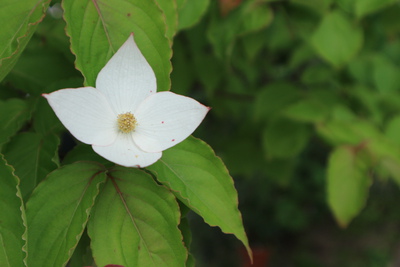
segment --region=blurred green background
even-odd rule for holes
[[[173,51],[172,91],[190,95],[213,108],[203,124],[195,134],[208,142],[225,162],[233,177],[239,193],[239,203],[247,233],[256,255],[256,266],[400,266],[400,241],[398,231],[400,224],[399,202],[400,134],[400,5],[400,1],[348,0],[238,1],[211,1],[200,23],[179,33],[174,40]],[[198,266],[247,266],[243,259],[239,242],[220,233],[218,229],[210,229],[201,219],[192,215],[193,249]]]

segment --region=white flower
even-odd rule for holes
[[[88,87],[73,89],[62,89],[49,94],[44,94],[55,113],[71,134],[83,143],[91,144],[94,151],[105,158],[117,164],[129,167],[145,167],[154,163],[162,157],[162,151],[174,146],[188,137],[198,126],[204,118],[209,108],[190,98],[169,92],[156,92],[156,78],[152,69],[134,42],[132,34],[100,72],[96,81],[96,88]]]

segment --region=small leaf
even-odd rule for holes
[[[76,56],[76,67],[81,71],[85,78],[85,84],[89,86],[95,86],[95,81],[98,73],[105,65],[112,56],[128,38],[132,31],[135,36],[135,40],[139,48],[153,69],[157,79],[158,90],[164,91],[170,89],[170,80],[169,76],[172,69],[170,61],[172,54],[169,41],[165,36],[165,24],[162,12],[155,2],[151,1],[134,0],[130,1],[122,0],[111,0],[107,1],[89,0],[73,0],[69,1],[63,1],[64,17],[67,23],[67,33],[70,37],[72,51]]]
[[[211,0],[198,0],[194,1],[186,0],[185,2],[181,1],[183,3],[178,5],[180,7],[178,15],[178,29],[180,30],[191,27],[197,23],[202,17],[205,13],[209,5],[210,1]]]
[[[25,211],[18,185],[20,180],[14,175],[14,169],[8,165],[0,153],[0,235],[0,266],[9,267],[19,267],[26,266],[25,262],[26,258],[26,224]]]
[[[31,114],[28,105],[25,101],[18,99],[11,99],[7,101],[0,101],[0,146],[9,140],[9,138],[15,134],[23,125],[29,118]]]
[[[38,183],[45,178],[50,171],[52,171],[58,167],[58,165],[55,160],[57,157],[57,152],[60,141],[58,137],[54,135],[43,137],[35,133],[22,133],[17,135],[5,146],[4,151],[5,157],[9,163],[11,165],[15,168],[15,172],[21,180],[21,188],[22,196],[26,199],[31,193]]]
[[[0,81],[4,79],[4,78],[16,63],[20,54],[21,54],[34,32],[39,22],[44,18],[46,10],[49,4],[50,0],[2,0],[0,12],[0,25],[8,25],[0,31]]]
[[[84,162],[80,162],[63,167],[51,173],[35,190],[27,203],[27,217],[29,228],[28,236],[29,240],[28,247],[28,266],[39,266],[44,267],[65,266],[78,242],[88,220],[90,211],[99,192],[99,187],[105,180],[105,171],[102,166],[94,163]]]
[[[170,188],[178,199],[202,217],[210,226],[219,226],[223,232],[234,234],[244,245],[247,249],[250,256],[251,252],[249,247],[247,237],[244,230],[240,212],[238,209],[238,204],[237,193],[233,184],[233,181],[222,161],[217,157],[209,146],[201,140],[190,137],[177,145],[163,152],[163,157],[157,162],[147,168],[156,174],[158,180]]]
[[[368,14],[372,13],[388,6],[397,2],[397,0],[356,0],[355,3],[355,12],[358,18],[360,18]]]
[[[371,183],[370,178],[367,173],[368,168],[362,156],[363,156],[362,152],[358,151],[356,147],[346,147],[342,146],[335,149],[330,155],[328,165],[327,189],[328,195],[328,202],[339,224],[343,227],[347,226],[350,221],[359,213],[364,206],[368,195],[369,187]]]
[[[88,227],[88,232],[92,241],[91,246],[97,267],[109,264],[118,264],[126,267],[147,266],[151,267],[166,266],[184,266],[187,256],[178,227],[180,215],[179,208],[174,196],[165,188],[156,184],[151,176],[140,170],[133,168],[117,167],[109,171],[109,178],[92,212]]]
[[[268,157],[275,158],[288,158],[293,157],[299,154],[306,146],[309,140],[310,136],[310,130],[308,125],[285,119],[276,119],[269,123],[266,127],[262,134],[264,151]]]
[[[317,29],[311,38],[311,41],[318,53],[335,67],[340,67],[349,62],[356,53],[361,49],[363,40],[363,34],[361,30],[358,26],[353,25],[351,21],[346,16],[340,12],[336,11],[324,16],[322,21]]]

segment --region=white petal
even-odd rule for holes
[[[133,135],[133,139],[138,146],[145,151],[151,152],[162,151],[177,144],[187,138],[199,125],[209,110],[210,109],[191,98],[175,94],[171,92],[160,92],[147,98],[138,108],[135,114],[138,124]]]
[[[43,94],[60,120],[71,133],[75,137],[82,142],[87,144],[106,145],[113,143],[116,138],[118,133],[117,128],[117,116],[112,110],[104,95],[99,91],[92,87],[83,87],[85,88],[69,89],[62,89],[49,94]]]
[[[96,88],[103,92],[109,101],[110,101],[113,108],[118,114],[129,112],[133,112],[142,101],[149,95],[156,93],[156,78],[152,69],[138,48],[131,34],[128,39],[113,56],[106,65],[99,73],[96,82]]]
[[[107,146],[92,146],[93,150],[100,155],[110,161],[123,166],[130,167],[145,167],[150,165],[154,163],[161,158],[162,154],[161,152],[151,153],[145,152],[135,145],[130,134],[126,134],[120,133],[117,138],[115,142],[111,145]]]

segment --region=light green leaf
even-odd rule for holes
[[[176,0],[156,0],[160,8],[163,12],[165,17],[166,29],[166,35],[171,42],[173,38],[176,33],[178,25],[178,9],[177,5]]]
[[[28,247],[28,266],[39,266],[44,267],[65,266],[72,254],[84,230],[86,224],[88,220],[90,211],[99,192],[99,187],[106,180],[105,171],[101,165],[87,162],[80,162],[63,167],[51,173],[35,190],[27,203],[27,217],[29,228],[28,236],[29,240]]]
[[[6,162],[0,153],[0,235],[0,266],[5,267],[19,267],[26,266],[25,262],[26,258],[26,224],[25,211],[20,191],[18,186],[19,182],[18,178],[14,174],[14,170]]]
[[[299,154],[306,146],[309,140],[311,132],[309,126],[303,123],[299,123],[294,121],[279,118],[270,122],[264,130],[262,134],[264,151],[267,157],[276,158],[288,158],[293,157]]]
[[[172,193],[164,187],[157,185],[151,176],[140,170],[133,168],[116,167],[108,172],[109,178],[92,212],[88,227],[88,232],[92,241],[91,246],[97,266],[104,266],[108,264],[116,264],[131,267],[143,266],[148,267],[169,266],[173,267],[184,266],[186,261],[187,253],[182,241],[182,236],[178,228],[180,216],[178,204]]]
[[[18,99],[11,99],[7,101],[0,101],[0,146],[9,140],[9,138],[15,134],[23,125],[29,118],[31,114],[30,115],[30,110],[28,105],[25,101]]]
[[[368,192],[371,182],[367,172],[368,169],[366,163],[362,157],[363,156],[362,151],[358,150],[357,147],[346,147],[342,146],[335,149],[330,155],[328,165],[327,189],[328,195],[328,202],[338,223],[343,227],[347,226],[350,221],[359,213],[364,206],[368,196]]]
[[[60,141],[58,137],[54,135],[45,136],[45,137],[35,133],[21,133],[12,138],[11,141],[4,147],[4,154],[6,159],[15,169],[15,173],[21,180],[21,188],[22,196],[26,199],[31,193],[38,183],[46,177],[48,173],[58,167],[57,160],[57,152]]]
[[[400,68],[388,59],[384,57],[379,57],[379,56],[374,59],[373,64],[373,80],[375,85],[380,92],[385,93],[390,93],[398,91],[400,87],[400,78],[398,74],[400,73]]]
[[[72,51],[76,56],[76,67],[81,71],[85,78],[85,84],[91,86],[95,86],[95,80],[99,72],[105,65],[111,57],[128,38],[132,31],[135,36],[135,40],[139,48],[153,69],[157,79],[158,90],[164,91],[170,89],[170,80],[169,76],[172,69],[170,61],[172,54],[169,41],[164,34],[166,30],[163,13],[154,1],[150,1],[134,0],[130,1],[124,0],[95,1],[85,0],[72,0],[68,1],[63,1],[64,17],[67,23],[67,33],[70,37]]]
[[[2,0],[0,8],[0,25],[7,25],[7,27],[3,27],[0,33],[0,81],[4,79],[4,78],[16,63],[19,56],[32,36],[39,22],[44,18],[46,10],[49,4],[50,0],[21,0],[17,1],[13,0]]]
[[[355,12],[358,18],[360,18],[368,14],[372,13],[381,9],[397,2],[399,2],[396,0],[356,0],[355,3]]]
[[[361,49],[363,41],[363,35],[362,30],[351,22],[347,16],[338,11],[335,11],[323,17],[322,21],[312,36],[311,41],[316,50],[321,56],[335,67],[340,67],[349,62],[356,53]]]
[[[178,199],[201,216],[209,225],[220,227],[223,232],[234,234],[246,247],[251,256],[251,251],[249,247],[247,237],[244,230],[240,212],[238,209],[238,204],[237,193],[233,184],[233,181],[220,158],[216,157],[211,148],[201,140],[190,137],[177,145],[163,152],[162,159],[147,168],[154,172],[158,180],[170,188]]]
[[[257,94],[254,106],[254,117],[256,120],[267,119],[274,116],[280,112],[286,107],[300,99],[300,89],[292,84],[285,82],[276,82],[270,84],[264,88],[261,88],[260,92]]]
[[[178,15],[178,29],[180,30],[191,27],[200,21],[200,20],[205,13],[209,5],[210,1],[211,0],[200,0],[192,1],[188,0],[184,1],[180,0],[182,1],[178,1],[178,7],[180,7]]]

